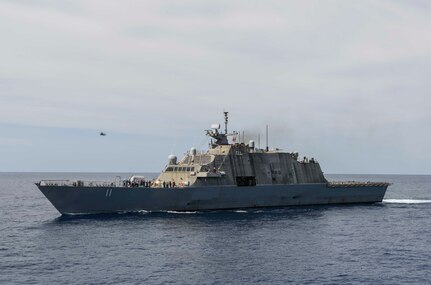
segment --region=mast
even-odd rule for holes
[[[268,125],[266,125],[266,151],[268,152],[269,151],[268,140]]]
[[[258,147],[260,150],[260,132],[258,135]]]
[[[209,136],[216,140],[215,142],[211,142],[211,146],[214,147],[218,145],[227,145],[229,144],[228,139],[228,127],[227,129],[228,121],[228,112],[224,112],[225,122],[225,133],[219,132],[220,126],[220,124],[213,124],[211,125],[211,129],[207,130],[205,130],[208,136]]]
[[[228,126],[227,128],[228,124],[228,112],[224,112],[225,124],[225,133],[227,136],[228,132]]]

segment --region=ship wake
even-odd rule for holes
[[[431,203],[431,200],[427,199],[384,199],[383,201],[384,203],[397,204],[424,204]]]

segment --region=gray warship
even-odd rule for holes
[[[225,112],[224,132],[220,130],[220,124],[213,124],[205,134],[211,138],[208,151],[198,151],[192,147],[180,161],[173,155],[169,156],[167,165],[157,178],[149,180],[142,176],[131,176],[126,180],[116,179],[111,182],[56,180],[43,180],[35,184],[59,212],[64,215],[93,214],[144,211],[193,211],[220,210],[311,205],[360,203],[370,203],[381,202],[389,185],[385,182],[329,182],[324,176],[319,164],[315,159],[299,158],[298,153],[273,149],[256,147],[254,141],[244,142],[236,142],[237,132],[228,133],[228,113]]]

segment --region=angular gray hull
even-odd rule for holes
[[[81,187],[59,186],[37,186],[59,212],[64,215],[110,213],[129,211],[166,211],[170,210],[178,211],[216,210],[267,207],[276,207],[325,204],[370,203],[381,202],[387,189],[388,184],[352,185],[340,185],[333,187],[326,183],[315,183],[311,184],[261,185],[247,187],[229,186],[193,187],[179,188],[142,188],[120,187]]]

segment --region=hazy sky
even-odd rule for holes
[[[231,129],[245,130],[247,136],[255,139],[258,133],[264,134],[265,123],[270,125],[270,145],[316,158],[326,173],[389,173],[431,174],[431,2],[427,0],[386,1],[382,0],[336,1],[220,1],[109,1],[105,0],[41,1],[0,1],[0,171],[161,171],[170,153],[180,156],[192,146],[205,150],[209,141],[202,132],[212,123],[223,122],[222,110],[230,111]],[[99,131],[108,132],[106,137],[99,136]]]

